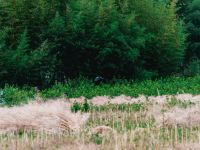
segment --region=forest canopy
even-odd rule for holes
[[[152,78],[176,74],[190,75],[197,71],[195,66],[199,66],[200,24],[200,6],[200,0],[188,0],[178,2],[174,0],[167,1],[163,0],[36,0],[32,1],[28,0],[0,0],[0,73],[1,85],[6,83],[22,85],[26,84],[33,85],[48,85],[56,81],[62,81],[67,78],[73,78],[82,75],[88,77],[92,77],[99,75],[109,79],[116,77],[121,77],[129,79],[141,79]]]

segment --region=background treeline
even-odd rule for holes
[[[5,83],[21,85],[28,84],[28,85],[47,86],[56,81],[63,81],[67,78],[73,78],[82,75],[88,77],[93,77],[97,75],[101,75],[108,79],[115,77],[119,77],[135,79],[144,79],[170,75],[174,74],[185,75],[194,75],[200,73],[200,0],[182,0],[178,1],[172,0],[36,0],[32,1],[28,0],[0,0],[0,84],[4,85]]]

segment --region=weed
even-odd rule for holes
[[[200,94],[200,87],[198,83],[200,82],[200,76],[190,78],[180,77],[172,77],[156,80],[135,81],[119,80],[119,82],[111,83],[107,83],[95,86],[93,82],[89,80],[83,78],[70,80],[62,84],[58,83],[51,87],[43,90],[38,93],[44,99],[56,98],[60,97],[75,98],[82,96],[88,99],[92,98],[96,96],[111,96],[111,97],[115,96],[124,95],[133,97],[137,97],[142,94],[146,96],[168,95],[174,95],[180,93]],[[3,89],[1,89],[0,96],[0,101],[1,105],[9,105],[9,106],[23,103],[27,103],[28,99],[34,99],[35,91],[31,89],[23,89],[12,86],[7,86]],[[140,106],[133,106],[138,108],[133,109],[139,109]],[[121,105],[121,109],[125,109]],[[3,90],[3,95],[2,93]]]
[[[34,98],[35,94],[33,89],[28,90],[26,89],[20,89],[16,87],[12,86],[10,86],[6,85],[5,88],[0,90],[1,91],[0,96],[0,104],[3,105],[11,106],[15,105],[19,105],[23,103],[27,103],[28,101],[29,100]]]
[[[79,111],[84,112],[88,112],[89,111],[91,107],[89,103],[88,103],[86,99],[85,102],[83,104],[75,102],[71,107],[71,111],[75,113],[77,113]]]
[[[195,104],[190,101],[183,101],[179,100],[174,97],[172,98],[167,101],[167,105],[170,107],[174,107],[177,106],[181,108],[185,108],[190,107]]]
[[[72,112],[77,113],[80,109],[81,111],[81,104],[76,102],[72,105],[71,110]]]
[[[103,138],[97,134],[92,134],[91,139],[92,141],[99,145],[103,143],[102,142]]]

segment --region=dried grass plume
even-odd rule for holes
[[[67,102],[61,99],[62,100],[47,101],[49,102],[42,103],[38,103],[36,102],[27,104],[27,105],[22,106],[18,106],[10,108],[4,107],[0,107],[0,132],[5,132],[27,130],[43,131],[52,132],[69,131],[78,132],[81,128],[82,124],[83,126],[89,118],[89,114],[81,114],[79,113],[75,114],[70,111],[70,103]]]

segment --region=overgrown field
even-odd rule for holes
[[[188,78],[174,77],[156,80],[136,81],[131,81],[119,80],[106,83],[100,85],[96,85],[91,81],[84,79],[70,80],[64,84],[58,83],[50,88],[39,91],[34,88],[27,87],[19,88],[8,85],[1,89],[0,98],[1,105],[0,110],[0,149],[18,149],[22,150],[37,149],[50,149],[89,150],[109,150],[113,149],[117,150],[150,149],[200,149],[200,75],[192,78]]]
[[[14,105],[18,105],[22,103],[26,103],[31,100],[33,100],[38,96],[46,100],[48,99],[62,97],[73,98],[77,98],[82,96],[89,99],[96,96],[115,96],[124,95],[128,96],[137,97],[140,95],[150,96],[167,95],[172,95],[180,93],[200,94],[200,75],[195,77],[191,77],[187,78],[183,77],[171,77],[163,79],[156,80],[134,81],[120,80],[112,81],[97,86],[90,80],[82,78],[67,81],[63,84],[59,83],[56,84],[50,88],[39,91],[37,89],[29,87],[18,88],[18,87],[6,85],[4,88],[0,89],[0,104],[10,106]]]
[[[133,101],[132,97],[121,96],[111,99],[111,102],[116,102],[118,103],[107,104],[97,103],[93,104],[82,101],[82,99],[70,99],[78,102],[71,105],[71,111],[75,107],[79,106],[82,116],[87,112],[90,116],[87,121],[78,132],[71,132],[73,131],[63,132],[38,131],[24,130],[20,129],[18,132],[14,131],[1,134],[0,139],[0,145],[1,149],[18,149],[22,150],[37,149],[61,149],[78,150],[76,149],[85,150],[83,149],[92,150],[109,150],[116,149],[114,150],[153,149],[178,149],[182,150],[193,149],[200,149],[200,106],[198,100],[199,96],[183,95],[168,97],[164,96],[156,97],[150,97],[143,101]],[[106,97],[99,97],[90,101],[96,102],[101,100]],[[128,99],[130,103],[123,103]],[[46,108],[52,109],[50,106]],[[66,126],[69,123],[65,123]],[[24,118],[22,117],[18,119]],[[48,122],[47,118],[46,122]]]

